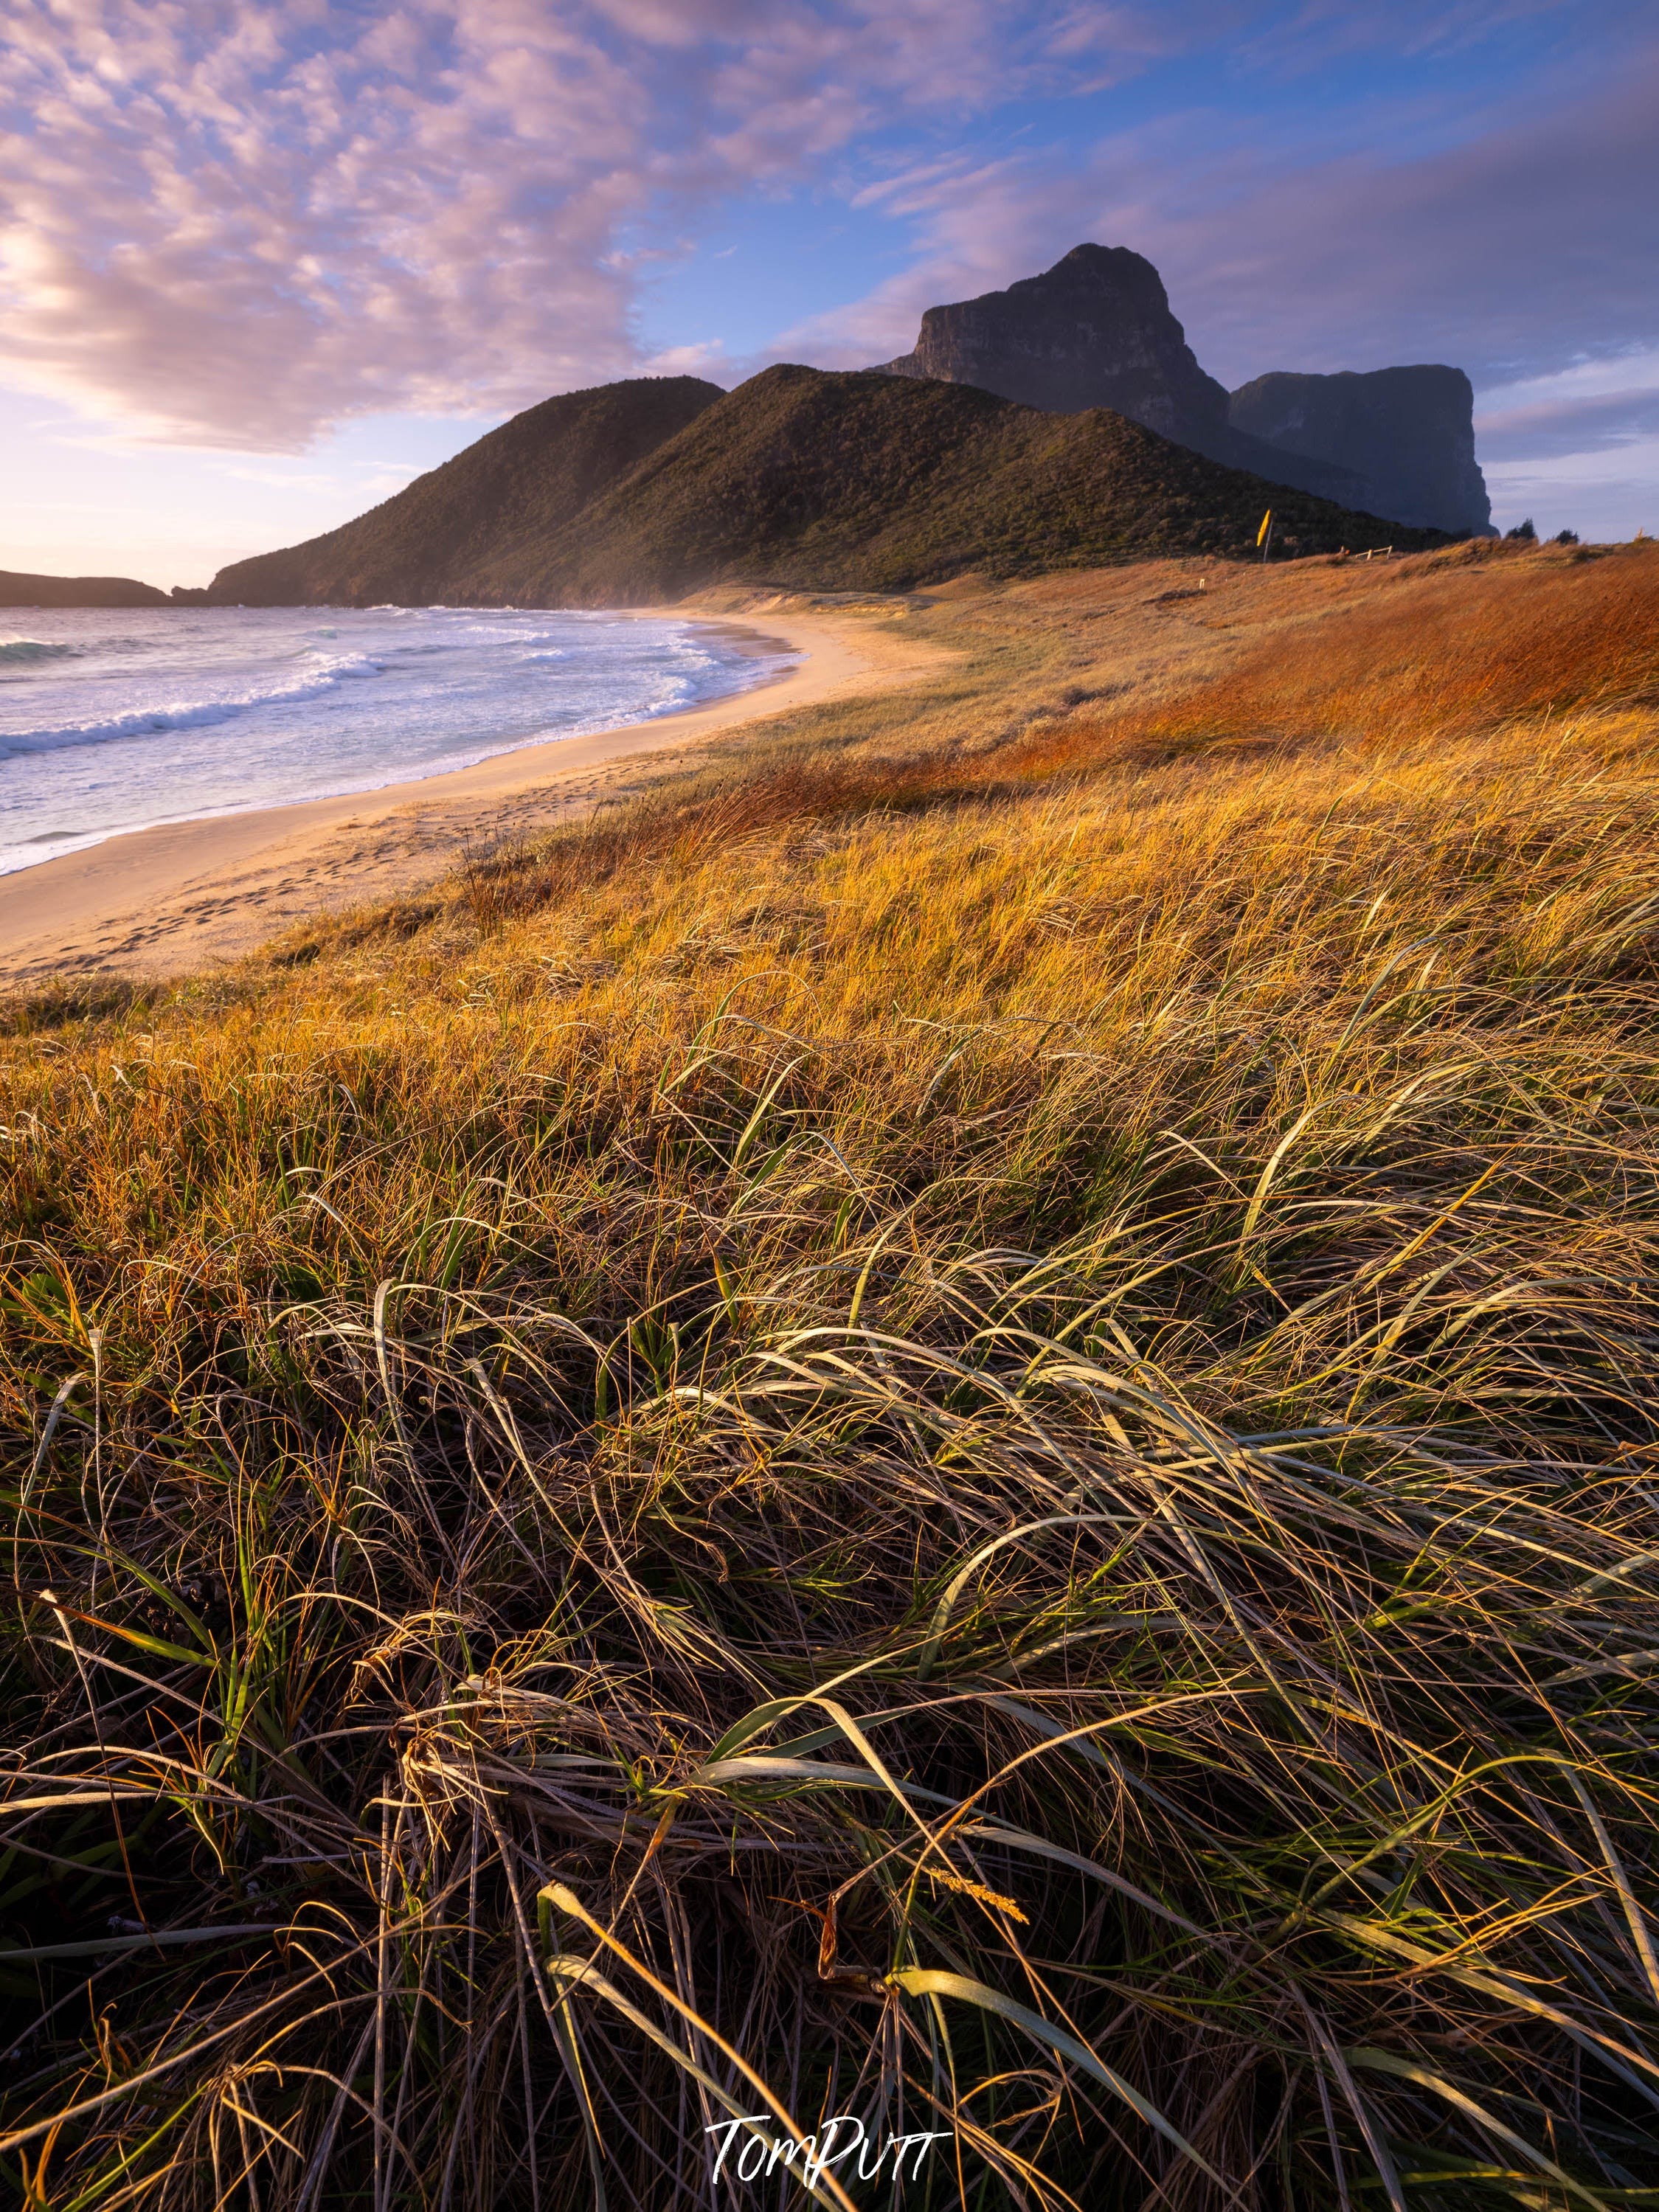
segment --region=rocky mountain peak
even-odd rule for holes
[[[1107,406],[1181,442],[1198,446],[1197,430],[1225,434],[1226,391],[1199,367],[1154,264],[1130,249],[1085,243],[1074,247],[1048,271],[969,301],[927,309],[913,352],[884,365],[889,373],[975,385],[1023,404],[1060,413]]]
[[[913,351],[881,366],[890,374],[969,384],[1042,410],[1067,413],[1105,406],[1225,465],[1401,523],[1475,534],[1490,529],[1490,505],[1474,453],[1470,386],[1462,371],[1435,366],[1323,376],[1274,373],[1230,394],[1199,365],[1153,264],[1130,249],[1083,243],[1043,273],[969,301],[927,308]]]

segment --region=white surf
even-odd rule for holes
[[[382,607],[362,611],[302,609],[9,610],[0,629],[0,873],[11,872],[137,827],[372,789],[443,773],[524,745],[646,721],[754,686],[781,665],[730,633],[688,622],[590,612]]]

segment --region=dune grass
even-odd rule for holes
[[[1659,2199],[1659,1855],[1655,1844],[1659,1469],[1655,1464],[1659,560],[1638,551],[1594,562],[1417,567],[1212,676],[908,756],[777,747],[465,872],[433,897],[300,933],[234,977],[169,988],[84,982],[14,1000],[5,1011],[3,1364],[10,1557],[0,1978],[11,2024],[0,2160],[32,2206],[650,2206],[805,2203],[800,2164],[714,2184],[709,2129],[744,2114],[775,2140],[855,2113],[871,2140],[944,2130],[901,2194],[911,2206],[1626,2207]],[[854,2155],[817,2181],[822,2203],[894,2201]]]

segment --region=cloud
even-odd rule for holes
[[[7,67],[9,93],[33,115],[0,145],[13,218],[0,241],[8,298],[3,348],[13,370],[47,391],[149,422],[159,433],[240,446],[296,447],[341,410],[493,408],[516,396],[535,362],[541,389],[581,368],[617,374],[626,363],[623,281],[599,264],[629,191],[626,82],[599,48],[543,26],[532,46],[508,9],[435,19],[382,15],[351,43],[319,44],[315,12],[192,5],[161,11],[133,0],[51,9],[25,0]]]
[[[1467,367],[1478,386],[1566,367],[1587,350],[1619,353],[1659,338],[1659,43],[1626,56],[1614,82],[1558,106],[1478,119],[1462,143],[1402,154],[1342,152],[1301,158],[1237,112],[1187,111],[1097,142],[1085,160],[1035,146],[992,163],[946,149],[858,182],[851,196],[912,220],[916,245],[910,265],[862,297],[782,333],[777,350],[844,363],[879,359],[909,347],[924,307],[1006,285],[1086,239],[1134,247],[1156,262],[1200,361],[1230,386],[1276,367],[1323,370],[1446,359]],[[1460,36],[1472,40],[1499,9],[1462,9]],[[1389,144],[1387,117],[1371,116],[1367,147]]]
[[[1477,433],[1483,460],[1489,465],[1520,458],[1540,459],[1561,455],[1580,455],[1615,449],[1659,437],[1659,390],[1635,388],[1592,399],[1547,404],[1483,415],[1477,419]]]
[[[1024,152],[988,161],[963,151],[951,151],[877,175],[850,191],[851,204],[910,221],[916,228],[917,252],[908,265],[856,301],[802,321],[781,334],[768,358],[803,359],[831,368],[867,365],[910,349],[926,307],[978,295],[1048,265],[1092,231],[1073,180],[1046,171],[1042,155]]]
[[[1482,458],[1491,464],[1577,455],[1589,456],[1650,443],[1659,434],[1659,346],[1575,363],[1564,371],[1491,389],[1482,394],[1474,422]]]
[[[638,362],[638,373],[649,376],[717,376],[726,362],[726,349],[720,341],[705,341],[667,348]]]
[[[170,439],[291,450],[349,413],[502,411],[554,390],[629,373],[636,268],[660,246],[640,234],[668,209],[799,178],[884,120],[924,111],[959,116],[1020,86],[1060,82],[1073,53],[1145,42],[1117,9],[1060,0],[12,0],[0,76],[0,364],[14,380]]]
[[[907,349],[925,307],[1007,284],[1087,238],[1133,246],[1157,262],[1200,360],[1229,384],[1278,366],[1331,368],[1438,357],[1468,367],[1482,394],[1482,451],[1500,470],[1565,465],[1571,454],[1646,465],[1658,361],[1659,62],[1647,0],[1601,0],[1595,40],[1564,0],[9,0],[0,88],[0,377],[88,411],[114,434],[240,451],[296,452],[352,416],[498,416],[554,391],[640,372],[735,375],[779,356],[856,366]],[[731,360],[717,341],[652,352],[637,333],[641,287],[691,246],[703,208],[805,187],[846,200],[849,220],[880,228],[903,264],[860,297],[782,332],[759,359]],[[1087,109],[1051,104],[1193,57],[1226,69],[1224,106],[1182,106],[1165,83],[1155,118],[1129,129],[1115,94]],[[1482,55],[1519,36],[1555,41],[1556,66],[1534,99],[1482,110]],[[1413,53],[1463,60],[1415,105],[1364,88],[1365,58]],[[1017,97],[1034,100],[1019,135],[991,135],[985,118]],[[1346,106],[1302,93],[1328,66],[1348,85]],[[1288,135],[1260,118],[1296,112]]]

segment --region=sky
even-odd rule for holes
[[[1231,387],[1271,368],[1329,370],[1447,360],[1469,371],[1495,519],[1601,538],[1659,532],[1659,12],[1650,0],[0,0],[0,568],[200,585],[224,562],[329,530],[548,394],[636,374],[695,373],[729,387],[775,360],[859,367],[908,349],[922,310],[1045,269],[1082,240],[1133,247],[1155,261],[1201,364]]]

